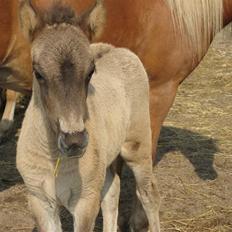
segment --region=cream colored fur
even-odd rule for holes
[[[47,116],[44,112],[36,95],[38,86],[34,83],[33,95],[24,119],[17,147],[17,167],[23,178],[28,190],[31,209],[42,231],[51,232],[57,232],[61,231],[58,209],[59,205],[63,205],[74,215],[75,231],[82,232],[89,232],[93,230],[95,219],[99,210],[99,205],[101,200],[104,220],[104,232],[117,232],[118,201],[119,195],[119,178],[116,173],[111,170],[111,165],[120,153],[134,173],[137,183],[138,196],[142,203],[148,218],[151,232],[159,232],[159,196],[154,177],[152,173],[151,136],[149,109],[149,88],[147,75],[139,59],[127,49],[117,48],[104,44],[93,44],[90,49],[96,58],[96,72],[92,78],[89,88],[89,94],[87,100],[89,116],[85,126],[89,134],[89,143],[86,152],[82,158],[63,158],[59,169],[58,176],[54,177],[53,173],[56,161],[60,155],[56,147],[51,141],[55,139],[52,131],[48,132]]]

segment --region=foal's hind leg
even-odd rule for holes
[[[142,142],[126,142],[122,148],[122,156],[128,165],[132,170],[134,174],[136,182],[136,192],[138,198],[141,202],[147,217],[149,225],[150,232],[160,232],[159,213],[159,208],[160,200],[158,190],[155,179],[153,174],[152,167],[151,145],[148,139],[143,139]],[[134,221],[130,226],[132,231],[137,232],[145,231],[144,228],[141,228],[141,223]],[[138,203],[136,210],[142,209],[141,208]],[[138,215],[141,215],[141,212],[138,212]]]
[[[118,207],[119,203],[120,185],[120,181],[119,177],[113,168],[112,166],[111,169],[109,167],[107,171],[105,182],[102,194],[103,199],[101,205],[103,217],[103,232],[117,232]]]

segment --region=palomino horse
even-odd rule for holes
[[[99,43],[90,45],[86,36],[92,37],[101,27],[102,20],[100,18],[104,13],[101,6],[98,4],[81,17],[76,17],[74,11],[56,4],[44,15],[36,14],[38,18],[38,24],[33,35],[32,56],[34,75],[32,99],[27,110],[19,138],[17,152],[17,167],[21,174],[29,191],[29,200],[31,208],[41,231],[46,232],[61,232],[58,205],[62,203],[74,216],[75,232],[92,232],[101,199],[104,223],[104,232],[116,232],[120,183],[115,169],[113,165],[119,154],[131,168],[135,176],[138,194],[148,219],[150,232],[159,232],[159,196],[152,170],[152,143],[150,123],[148,77],[138,57],[128,50],[123,48],[116,48],[110,45]],[[131,231],[142,231],[135,222],[131,226]],[[88,25],[95,25],[93,32]],[[60,161],[59,172],[55,170]],[[99,13],[97,21],[94,16]]]
[[[32,76],[30,52],[30,47],[28,42],[25,38],[21,29],[21,23],[19,15],[19,0],[0,0],[0,44],[0,87],[3,88],[11,89],[6,92],[6,106],[2,117],[2,121],[0,125],[0,140],[6,130],[8,130],[12,123],[17,95],[13,90],[24,92],[29,92],[31,88]]]
[[[150,77],[150,95],[151,115],[154,146],[156,146],[161,126],[173,102],[179,85],[197,66],[206,53],[213,38],[218,31],[232,20],[232,0],[142,0],[103,0],[106,16],[105,26],[100,37],[92,39],[95,41],[101,41],[110,43],[116,46],[125,47],[129,48],[139,56],[143,63]],[[64,2],[73,6],[77,12],[81,12],[88,6],[93,4],[94,0],[64,0]],[[33,0],[34,5],[40,9],[44,9],[48,8],[52,1],[44,0]]]

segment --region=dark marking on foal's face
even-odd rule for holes
[[[88,92],[89,83],[95,69],[94,61],[89,47],[89,43],[82,31],[78,28],[70,25],[61,24],[57,26],[45,27],[43,30],[34,41],[32,49],[32,54],[35,82],[35,89],[46,112],[52,125],[54,126],[58,136],[58,147],[64,155],[72,155],[81,156],[88,143],[88,134],[85,128],[85,122],[88,117],[86,100]]]

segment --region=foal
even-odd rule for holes
[[[18,143],[17,152],[17,167],[22,176],[27,187],[30,206],[41,232],[61,232],[61,225],[58,213],[59,205],[63,205],[70,211],[74,218],[74,230],[81,232],[89,232],[93,230],[96,217],[101,203],[104,221],[104,231],[117,232],[117,222],[120,181],[118,176],[113,167],[119,154],[133,171],[137,185],[137,194],[148,217],[150,232],[160,232],[159,219],[159,196],[155,180],[152,171],[152,152],[149,106],[149,89],[147,75],[139,59],[132,53],[126,49],[118,48],[105,44],[94,44],[90,46],[86,34],[90,36],[97,31],[90,31],[91,16],[99,10],[97,5],[81,17],[76,17],[71,9],[56,5],[45,15],[38,18],[38,24],[33,36],[32,55],[34,77],[32,98],[26,113]],[[141,231],[135,223],[131,227],[131,231]]]

